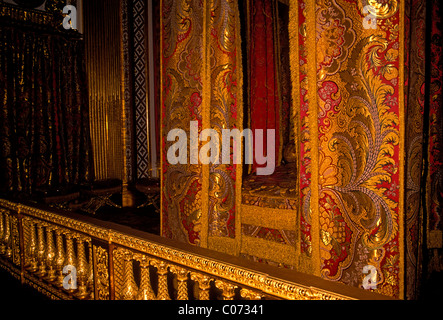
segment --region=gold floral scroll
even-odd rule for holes
[[[423,212],[421,206],[421,181],[423,158],[423,116],[422,112],[425,99],[423,89],[425,78],[425,29],[426,5],[424,0],[412,3],[405,8],[405,63],[408,67],[409,72],[405,76],[405,111],[407,115],[407,129],[405,133],[406,155],[406,164],[405,221],[405,230],[406,246],[405,251],[406,283],[405,294],[407,299],[416,298],[417,290],[417,280],[421,277],[422,262],[421,222],[423,218]]]
[[[208,82],[211,98],[208,105],[209,109],[204,110],[209,124],[204,120],[205,126],[216,130],[221,138],[221,129],[237,129],[242,130],[243,115],[241,50],[240,27],[240,20],[237,1],[216,0],[211,2],[210,12],[207,13],[210,18],[206,36],[208,48],[207,67]],[[241,197],[240,192],[241,188],[242,164],[213,164],[208,167],[209,196],[208,203],[208,242],[209,247],[231,253],[239,232],[240,223],[237,217],[239,213]]]
[[[291,22],[296,13],[298,20],[298,59],[291,59],[291,72],[299,75],[300,85],[293,95],[300,104],[300,161],[301,215],[300,223],[301,237],[301,254],[312,260],[312,272],[332,281],[339,281],[353,286],[362,287],[365,278],[364,267],[370,265],[377,271],[376,289],[368,289],[390,296],[403,297],[404,248],[403,244],[404,158],[403,45],[403,3],[395,1],[384,2],[368,1],[351,2],[338,0],[319,0],[315,1],[294,1],[289,4],[298,6],[298,12],[292,9]]]

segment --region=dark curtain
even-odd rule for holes
[[[268,143],[275,143],[275,155],[276,165],[278,165],[281,159],[280,152],[280,134],[281,116],[278,81],[279,77],[277,59],[277,43],[276,31],[277,21],[275,11],[274,2],[269,0],[250,0],[249,25],[250,30],[249,49],[249,58],[250,68],[249,72],[250,90],[250,128],[254,133],[256,129],[263,129],[264,134],[263,147],[264,153],[266,153]],[[266,129],[275,129],[275,141],[266,141]],[[253,174],[259,165],[254,161],[252,168]]]
[[[436,274],[443,271],[443,250],[442,245],[443,217],[443,155],[442,151],[443,131],[443,110],[442,89],[443,75],[441,10],[442,2],[438,0],[427,1],[421,0],[405,2],[405,70],[406,148],[406,226],[405,230],[406,242],[406,299],[427,298],[433,290],[440,292],[442,287],[436,287],[443,279],[441,274],[439,283]]]
[[[87,88],[84,61],[84,52],[83,41],[64,34],[38,31],[28,27],[14,27],[0,24],[0,99],[1,103],[0,116],[0,190],[4,193],[17,193],[30,194],[42,190],[65,190],[79,184],[86,183],[92,179],[87,93]]]

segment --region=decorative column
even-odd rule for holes
[[[63,280],[64,278],[63,271],[65,259],[65,256],[63,242],[63,234],[61,230],[60,229],[56,229],[56,253],[55,260],[56,278],[56,282],[57,286],[62,287],[63,287]]]
[[[143,257],[140,262],[141,275],[140,286],[137,296],[137,300],[155,300],[157,299],[153,290],[152,290],[150,278],[149,267],[150,263],[148,259],[144,256]]]
[[[54,240],[52,228],[51,226],[47,226],[46,229],[46,260],[47,272],[46,279],[51,282],[55,280],[56,279],[56,275],[55,260],[56,254]]]
[[[169,296],[167,279],[168,271],[168,265],[163,261],[159,261],[154,264],[157,268],[158,280],[158,300],[170,300],[170,296]]]
[[[41,277],[45,276],[46,274],[46,260],[45,253],[46,249],[45,244],[45,238],[44,227],[42,223],[38,222],[37,225],[37,252],[38,268],[37,275]]]
[[[209,295],[210,283],[214,280],[208,277],[208,276],[195,273],[191,273],[191,280],[196,281],[198,284],[199,293],[198,296],[198,300],[209,300]]]

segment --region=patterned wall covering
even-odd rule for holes
[[[148,133],[147,104],[147,54],[146,37],[145,33],[146,29],[146,23],[145,18],[147,9],[144,0],[133,0],[132,7],[133,41],[133,59],[134,81],[134,101],[135,123],[135,142],[137,178],[145,178],[149,177],[149,155],[148,150],[149,146]]]

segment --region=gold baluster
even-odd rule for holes
[[[137,295],[137,300],[156,300],[157,298],[151,286],[149,267],[150,264],[148,259],[144,256],[143,256],[140,262],[141,273],[140,288]]]
[[[177,283],[177,300],[188,300],[188,287],[187,283],[188,279],[188,273],[190,272],[185,269],[173,266],[170,266],[170,271],[176,275]]]
[[[199,290],[198,300],[209,300],[209,295],[210,283],[212,279],[205,275],[198,274],[192,273],[191,276],[191,280],[198,282],[198,286]]]
[[[51,282],[55,280],[56,279],[55,260],[56,253],[55,250],[54,240],[53,236],[52,227],[48,226],[46,228],[46,258],[47,276],[47,280]]]
[[[4,255],[6,251],[6,247],[4,242],[5,230],[4,215],[5,217],[4,211],[0,210],[0,255]]]
[[[235,288],[236,290],[237,286],[231,284],[220,280],[217,280],[215,283],[216,288],[222,290],[222,295],[224,300],[233,300],[235,295]]]
[[[69,265],[76,266],[76,259],[74,249],[73,238],[72,234],[68,233],[66,235],[66,257],[64,265]]]
[[[78,288],[78,292],[76,296],[81,299],[85,299],[89,295],[87,289],[87,282],[89,274],[88,273],[88,266],[86,258],[84,243],[83,238],[79,237],[75,240],[77,240],[77,270]]]
[[[56,279],[56,283],[59,287],[63,287],[63,282],[64,278],[63,271],[64,266],[65,258],[63,243],[63,235],[62,230],[58,229],[55,230],[56,234],[56,254],[55,259]]]
[[[64,264],[63,269],[67,266],[72,266],[76,267],[76,259],[74,249],[73,237],[71,233],[66,233],[65,238],[66,236],[66,255]],[[68,289],[66,290],[73,291],[77,289],[75,289]],[[62,280],[62,284],[63,286],[63,282],[64,276]],[[78,286],[73,286],[76,287]]]
[[[38,268],[37,275],[41,277],[45,276],[46,272],[45,257],[45,249],[44,228],[42,224],[41,223],[37,223],[37,250]]]
[[[162,261],[155,261],[153,264],[157,267],[158,281],[158,292],[157,296],[159,300],[170,300],[170,295],[169,297],[167,278],[168,271],[168,267],[166,263]]]
[[[35,272],[38,270],[37,249],[37,240],[36,227],[34,223],[30,220],[28,225],[30,234],[29,244],[28,245],[28,249],[26,250],[28,255],[28,260],[29,262],[27,268],[30,272]]]
[[[260,300],[263,298],[263,294],[259,292],[252,290],[243,288],[243,289],[240,290],[240,296],[245,299],[250,300]]]
[[[93,261],[93,255],[92,244],[90,240],[88,242],[87,240],[88,246],[88,257],[89,255],[88,262],[89,260],[88,267],[88,276],[87,283],[88,289],[90,293],[90,298],[93,299],[94,299],[94,280]]]
[[[137,286],[134,279],[133,270],[133,264],[132,255],[130,252],[126,251],[124,254],[124,278],[123,285],[121,291],[121,299],[126,300],[135,300],[138,290]]]

